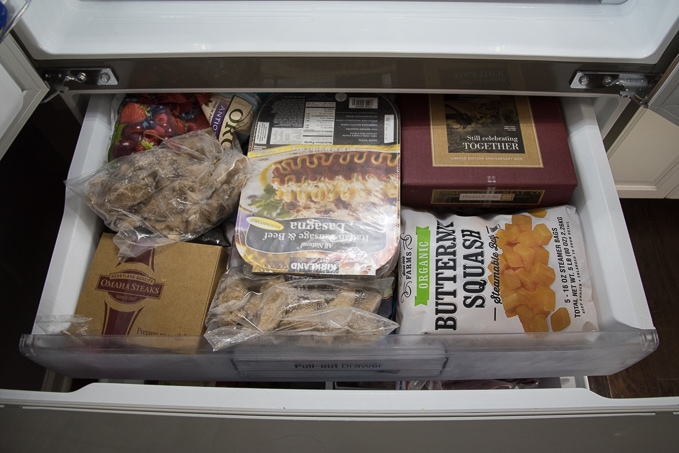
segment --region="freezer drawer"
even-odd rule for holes
[[[676,448],[678,416],[671,413],[676,410],[678,398],[654,400],[607,400],[584,389],[546,389],[483,391],[347,391],[249,389],[152,386],[96,383],[72,393],[34,393],[7,391],[0,393],[0,401],[8,406],[0,410],[0,432],[4,433],[3,443],[13,451],[68,451],[97,448],[101,451],[196,451],[200,449],[257,452],[314,452],[381,451],[396,452],[461,450],[467,452],[532,452],[548,448],[550,452],[593,451],[607,452],[672,451]]]
[[[338,337],[329,343],[326,338],[271,335],[215,352],[202,337],[74,336],[43,334],[37,322],[31,335],[22,336],[20,348],[26,357],[63,375],[84,378],[277,381],[347,380],[468,379],[600,375],[612,374],[642,359],[657,347],[658,339],[650,316],[621,210],[590,100],[568,97],[562,103],[579,184],[572,201],[581,215],[593,283],[593,293],[601,325],[599,332],[483,335],[391,335],[366,342],[364,338]],[[72,193],[67,192],[63,219],[37,316],[72,315],[103,225],[92,211]],[[77,176],[94,170],[105,162],[111,124],[111,96],[99,95],[92,98],[68,177]]]

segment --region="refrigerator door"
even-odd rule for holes
[[[0,158],[2,158],[12,142],[49,89],[39,76],[17,44],[11,36],[7,36],[0,44],[0,99],[3,99],[0,103]]]
[[[78,91],[143,90],[263,90],[369,89],[393,92],[419,90],[494,91],[620,95],[620,85],[588,85],[573,77],[581,71],[607,71],[648,75],[651,80],[662,74],[676,54],[673,40],[678,30],[679,4],[670,0],[572,1],[414,1],[398,2],[376,1],[190,1],[35,0],[15,31],[40,69],[109,67],[117,79],[117,85],[91,86],[74,81],[67,88]]]
[[[21,38],[37,60],[82,59],[128,56],[148,57],[169,56],[253,55],[263,53],[270,55],[395,56],[415,56],[541,59],[657,63],[676,30],[678,4],[664,0],[602,2],[598,1],[447,1],[443,2],[317,1],[184,1],[34,0],[19,29]]]

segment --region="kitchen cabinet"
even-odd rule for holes
[[[635,113],[626,129],[607,151],[619,196],[625,198],[672,198],[672,192],[676,190],[679,185],[679,149],[677,145],[679,137],[679,127],[666,118],[649,109],[640,109]]]

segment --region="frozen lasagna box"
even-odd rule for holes
[[[395,267],[400,229],[400,132],[398,111],[389,98],[376,94],[330,94],[282,93],[270,97],[260,110],[256,119],[248,151],[252,172],[241,194],[236,226],[235,243],[243,259],[252,266],[254,272],[317,275],[383,275]]]
[[[485,216],[442,215],[406,208],[402,209],[402,232],[399,278],[399,302],[397,319],[401,324],[400,333],[410,334],[433,333],[456,334],[586,331],[597,330],[597,314],[592,298],[591,282],[579,217],[574,207],[565,205],[519,213]]]

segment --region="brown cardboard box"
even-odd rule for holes
[[[551,97],[522,97],[487,95],[436,95],[415,94],[398,96],[402,122],[402,205],[417,208],[526,208],[567,204],[577,184],[577,180],[558,99]]]
[[[217,284],[226,267],[228,253],[224,247],[180,242],[153,249],[134,259],[118,262],[118,247],[112,241],[113,234],[103,233],[82,289],[75,313],[92,319],[88,327],[88,334],[95,335],[201,335],[204,328],[204,320]]]

